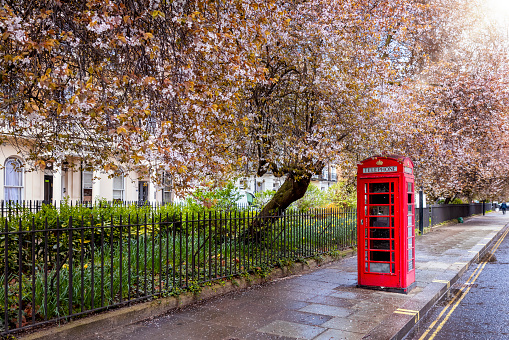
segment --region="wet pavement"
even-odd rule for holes
[[[308,274],[295,276],[212,299],[170,313],[160,317],[112,330],[97,330],[87,339],[176,339],[215,339],[222,340],[261,339],[388,339],[404,337],[419,320],[461,275],[494,240],[509,221],[509,215],[491,213],[484,216],[478,216],[466,219],[465,223],[439,227],[427,234],[416,238],[416,287],[408,294],[394,293],[357,288],[357,257],[352,257],[327,265]]]
[[[509,235],[503,239],[498,247],[491,250],[489,255],[485,255],[480,261],[478,265],[473,265],[451,289],[450,298],[436,305],[419,326],[408,338],[413,339],[434,339],[438,340],[455,339],[483,339],[496,340],[509,339],[509,287],[508,283],[509,273]]]

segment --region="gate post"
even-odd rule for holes
[[[423,232],[424,226],[423,220],[424,216],[423,211],[424,207],[423,200],[423,190],[421,185],[419,192],[419,231],[422,236]]]

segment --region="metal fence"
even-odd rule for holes
[[[132,201],[111,201],[99,200],[91,202],[92,201],[51,201],[51,202],[39,200],[10,201],[0,200],[0,217],[4,217],[27,214],[25,213],[34,214],[40,212],[46,207],[54,208],[58,210],[63,207],[67,208],[80,207],[100,209],[102,208],[121,207],[147,207],[156,210],[165,206],[172,206],[180,208],[185,208],[187,204],[185,202],[179,203],[171,203]],[[229,209],[259,210],[259,207],[255,205],[245,204],[235,204],[228,208]]]
[[[0,336],[46,323],[70,318],[168,294],[176,294],[183,289],[198,291],[201,284],[250,272],[266,273],[270,267],[356,245],[356,210],[323,209],[303,213],[288,211],[281,215],[257,219],[255,211],[234,211],[189,215],[165,215],[114,217],[107,219],[91,215],[85,217],[60,220],[58,216],[26,219],[12,217],[3,219],[0,235],[0,262],[4,267],[0,275]],[[270,231],[261,233],[262,227]]]
[[[148,206],[156,208],[165,204],[148,202],[128,201],[96,201],[92,202],[88,201],[58,201],[30,200],[16,201],[0,200],[0,217],[4,217],[23,214],[24,213],[37,213],[43,210],[43,206],[50,206],[59,209],[63,206],[70,207],[85,207],[90,208],[99,207],[107,207]]]
[[[482,214],[486,211],[492,210],[494,205],[491,203],[474,203],[470,204],[456,204],[434,205],[424,208],[416,207],[416,226],[419,227],[420,211],[422,209],[423,219],[423,228],[437,225],[443,222],[456,219],[460,217],[468,217],[477,214]]]
[[[460,217],[467,217],[471,216],[475,214],[483,214],[483,211],[490,210],[492,209],[492,203],[473,203],[471,204],[459,204],[437,205],[432,205],[430,208],[431,225],[433,226],[441,223],[445,221],[456,219]]]
[[[421,215],[422,213],[422,218],[423,222],[422,229],[427,228],[430,226],[430,212],[431,214],[429,207],[424,208],[424,209],[419,207],[415,207],[415,224],[416,228],[421,228],[420,221]]]

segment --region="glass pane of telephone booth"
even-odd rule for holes
[[[407,216],[408,231],[407,234],[408,250],[407,248],[408,264],[408,272],[414,268],[413,260],[414,262],[414,241],[413,237],[414,219],[414,214],[413,207],[414,203],[413,182],[407,182],[408,209]]]
[[[370,215],[384,215],[388,216],[389,215],[390,207],[388,206],[370,206],[370,211],[369,209]]]
[[[370,233],[369,234],[370,238],[390,238],[390,229],[370,229]]]
[[[370,261],[385,262],[390,262],[391,258],[391,254],[390,252],[378,251],[371,251],[370,254]]]
[[[371,196],[370,194],[369,204],[388,204],[390,203],[389,198],[389,194],[372,194]]]
[[[372,193],[385,193],[389,192],[389,183],[370,183],[369,186],[369,192]]]
[[[369,183],[368,186],[368,226],[369,230],[368,237],[369,254],[368,258],[369,264],[369,272],[376,273],[393,273],[390,268],[394,268],[394,206],[395,200],[394,183],[393,181],[382,183]]]
[[[390,273],[390,264],[388,263],[370,263],[370,271],[376,273]]]
[[[377,249],[386,250],[390,250],[390,240],[370,240],[370,249]]]
[[[369,220],[370,221],[369,226],[372,227],[378,228],[385,227],[390,227],[389,217],[370,217]]]

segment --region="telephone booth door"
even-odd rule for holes
[[[379,156],[372,157],[361,162],[358,167],[358,285],[362,287],[382,289],[407,293],[413,286],[415,281],[415,221],[413,164],[408,157],[394,155],[385,157]]]
[[[359,235],[364,249],[364,254],[358,254],[364,257],[364,263],[362,281],[359,285],[397,286],[400,284],[399,279],[397,274],[400,269],[397,259],[397,251],[399,247],[399,229],[394,227],[399,225],[399,211],[398,206],[394,203],[399,201],[398,189],[399,185],[398,178],[387,178],[376,180],[361,180],[360,184],[363,188],[364,210],[361,214],[361,224],[364,225],[364,234]]]

